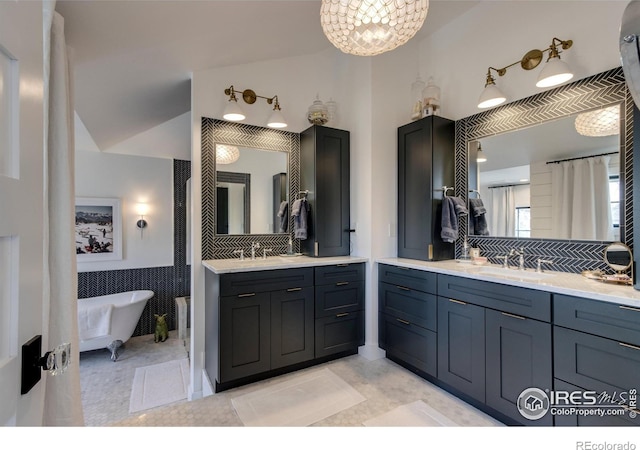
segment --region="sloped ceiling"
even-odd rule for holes
[[[173,119],[190,110],[190,81],[192,71],[316,53],[331,46],[321,30],[319,18],[320,0],[277,1],[228,1],[206,0],[142,1],[96,0],[92,1],[58,0],[55,8],[65,19],[65,32],[68,46],[73,49],[75,69],[75,104],[76,112],[99,149],[107,150],[132,137]],[[424,38],[480,2],[474,1],[431,0],[429,14],[417,38]]]

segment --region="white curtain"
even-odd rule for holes
[[[44,247],[45,257],[45,304],[49,305],[48,341],[50,349],[64,342],[72,343],[68,371],[56,376],[47,376],[43,422],[44,426],[84,426],[80,387],[77,315],[77,273],[74,238],[75,197],[74,180],[74,113],[72,91],[73,82],[71,65],[64,34],[64,18],[54,10],[56,1],[45,2],[44,39],[45,43],[44,64],[46,142],[45,169],[45,184],[47,191],[45,197],[45,243]]]
[[[491,196],[491,206],[489,210],[490,214],[489,228],[492,236],[509,237],[515,236],[515,194],[513,185],[504,187],[497,187],[489,189]]]
[[[610,204],[608,164],[610,159],[609,155],[596,157],[580,159],[553,164],[551,173],[552,203],[552,230],[553,236],[564,239],[603,240],[613,240],[614,234]]]

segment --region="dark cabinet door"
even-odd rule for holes
[[[301,240],[301,246],[304,253],[310,256],[341,256],[350,255],[350,135],[348,131],[315,125],[301,133],[301,189],[309,191],[307,198],[310,208],[307,223],[307,239]]]
[[[220,383],[224,383],[234,380],[266,371],[270,369],[270,338],[271,332],[270,293],[256,293],[237,296],[221,297],[220,305]]]
[[[271,293],[271,369],[274,369],[313,359],[314,355],[314,294],[313,287],[295,288]]]
[[[553,421],[550,413],[537,420],[530,420],[524,417],[518,412],[517,399],[526,388],[552,389],[552,366],[551,359],[552,349],[550,324],[498,311],[487,309],[485,313],[486,353],[486,404],[513,419],[525,425],[551,426]]]
[[[386,351],[387,355],[395,357],[432,376],[436,376],[437,372],[437,336],[435,332],[426,329],[407,320],[381,313],[379,317],[379,344],[382,349]]]
[[[444,242],[440,236],[442,213],[443,186],[454,186],[454,155],[455,151],[454,136],[454,122],[437,116],[430,116],[403,126],[398,129],[398,257],[426,260],[452,259],[454,255],[454,244]]]
[[[438,363],[437,371],[439,379],[454,388],[481,402],[485,402],[485,337],[484,308],[456,300],[438,297]]]
[[[364,345],[364,315],[363,311],[357,311],[355,312],[345,312],[326,317],[322,317],[315,320],[315,357],[318,358],[343,352],[356,350],[358,346]]]

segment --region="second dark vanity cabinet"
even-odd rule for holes
[[[302,132],[300,136],[301,154],[301,175],[300,186],[302,191],[308,191],[307,198],[310,208],[307,223],[307,239],[300,240],[302,252],[309,256],[323,257],[328,256],[345,256],[350,254],[350,132],[318,125],[314,125]]]
[[[440,236],[442,213],[443,186],[454,186],[455,122],[438,116],[429,116],[398,128],[398,257],[422,260],[442,260],[454,258],[454,244],[444,242]],[[451,190],[447,193],[452,196],[455,192]]]

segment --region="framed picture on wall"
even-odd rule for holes
[[[75,241],[77,262],[105,261],[122,260],[122,223],[120,198],[97,198],[77,197],[75,205]]]

